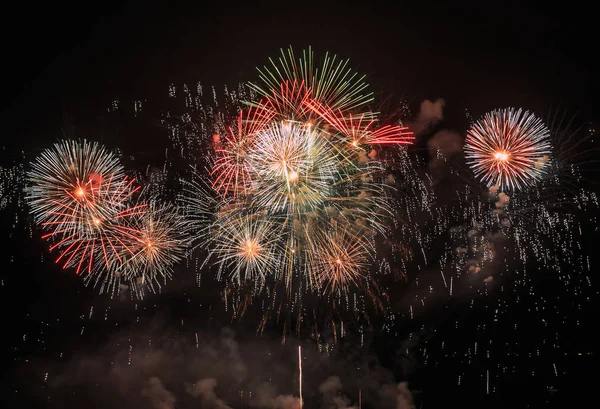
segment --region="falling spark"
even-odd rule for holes
[[[301,350],[301,346],[299,346],[298,349],[299,369],[299,389],[300,405],[300,409],[302,409],[303,405],[302,390],[302,365]]]

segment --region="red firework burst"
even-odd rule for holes
[[[107,183],[99,184],[96,188],[88,190],[83,186],[77,188],[72,196],[74,201],[70,204],[56,203],[57,209],[52,214],[52,221],[42,223],[42,228],[50,231],[41,237],[56,242],[50,247],[50,251],[58,250],[60,254],[55,263],[62,263],[64,268],[75,267],[77,275],[84,269],[91,275],[96,261],[101,260],[108,266],[109,254],[118,254],[121,247],[125,245],[118,228],[119,223],[128,218],[144,213],[145,205],[128,206],[128,204],[133,194],[139,190],[139,186],[134,186],[135,180],[126,178],[114,184],[110,179]]]
[[[302,119],[306,119],[306,114],[309,113],[307,102],[311,99],[311,89],[307,87],[304,81],[292,80],[282,81],[278,88],[274,88],[270,92],[265,94],[264,98],[256,105],[257,110],[262,111],[272,119],[298,120]]]
[[[307,106],[328,124],[347,138],[354,147],[358,147],[362,145],[385,145],[412,144],[414,140],[414,133],[404,126],[398,126],[386,125],[376,129],[377,121],[364,114],[344,116],[341,110],[335,110],[314,100],[304,102]]]
[[[267,125],[272,118],[273,111],[251,107],[245,111],[241,111],[237,119],[236,128],[228,127],[229,135],[223,135],[223,142],[218,134],[212,137],[216,144],[215,150],[217,157],[210,175],[214,178],[212,184],[215,191],[224,197],[231,194],[234,198],[240,194],[245,194],[252,182],[246,158],[246,154],[252,143],[256,133]]]

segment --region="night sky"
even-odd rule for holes
[[[344,409],[357,404],[358,389],[364,390],[363,407],[409,409],[410,403],[393,400],[395,396],[412,396],[416,408],[476,408],[575,407],[593,398],[598,347],[593,312],[597,306],[597,210],[574,215],[585,222],[574,258],[590,263],[586,271],[566,264],[556,278],[539,266],[527,266],[528,271],[538,271],[526,279],[497,268],[494,286],[464,282],[453,299],[437,293],[439,271],[412,275],[392,292],[397,313],[393,331],[349,329],[346,339],[329,351],[317,353],[313,339],[290,336],[282,347],[281,330],[274,324],[259,338],[251,317],[238,324],[223,308],[216,284],[198,288],[193,275],[182,265],[164,293],[141,302],[99,295],[73,275],[54,266],[37,233],[28,226],[26,208],[13,203],[0,209],[3,237],[0,301],[3,339],[1,400],[3,407],[110,408],[248,408],[250,396],[265,398],[262,408],[289,409],[283,397],[297,392],[296,347],[301,344],[305,353],[307,406]],[[388,108],[405,100],[414,116],[421,110],[421,101],[444,99],[444,119],[429,132],[418,135],[417,146],[426,149],[427,141],[442,130],[464,134],[467,112],[477,117],[497,107],[520,106],[546,117],[555,110],[572,117],[586,132],[598,125],[598,112],[593,109],[597,77],[592,68],[597,46],[593,12],[573,2],[541,7],[515,2],[440,5],[423,2],[397,2],[396,6],[351,2],[347,4],[282,3],[268,7],[217,1],[210,5],[157,7],[140,2],[65,5],[12,4],[3,10],[3,96],[0,110],[3,126],[1,167],[28,162],[60,137],[85,137],[123,150],[126,155],[159,168],[166,139],[164,129],[155,126],[170,85],[201,83],[218,90],[256,79],[256,69],[290,45],[299,50],[311,45],[317,55],[328,52],[350,59],[352,68],[365,75],[378,101]],[[597,142],[590,140],[572,160],[594,171]],[[132,100],[158,109],[133,120]],[[428,304],[413,317],[413,303],[420,303],[430,284],[436,289]],[[217,397],[205,395],[200,379],[217,378]],[[595,173],[587,172],[580,184],[596,192]],[[258,392],[263,381],[273,380],[277,390]],[[110,109],[115,100],[123,101],[122,113],[114,116]],[[448,180],[438,193],[443,198],[454,185]],[[327,376],[339,376],[339,387]],[[514,283],[529,283],[531,291]],[[431,251],[436,260],[445,253]]]

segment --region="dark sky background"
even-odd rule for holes
[[[593,20],[586,8],[576,2],[538,7],[521,2],[436,4],[427,2],[395,2],[394,7],[384,3],[354,2],[334,4],[315,2],[302,4],[282,2],[257,7],[251,3],[199,2],[194,7],[177,2],[172,5],[154,6],[144,2],[126,1],[89,3],[78,5],[36,5],[35,11],[20,3],[9,6],[2,23],[4,88],[2,106],[3,122],[12,135],[26,132],[29,137],[44,138],[60,126],[64,113],[76,119],[95,108],[103,110],[117,96],[150,96],[174,83],[201,81],[209,85],[234,84],[255,78],[255,68],[289,44],[298,47],[313,46],[317,53],[328,51],[350,59],[354,68],[367,76],[375,91],[389,95],[403,95],[415,103],[427,98],[445,98],[447,115],[467,108],[477,112],[510,105],[543,111],[560,106],[581,113],[585,119],[593,116],[591,91],[597,82],[591,70],[596,50]]]
[[[594,13],[584,3],[570,2],[540,7],[518,2],[442,4],[397,1],[393,7],[385,3],[353,2],[333,5],[322,2],[286,2],[259,6],[221,1],[195,2],[195,6],[177,2],[157,6],[142,1],[102,2],[63,5],[16,2],[4,8],[1,26],[3,86],[0,114],[3,123],[2,146],[36,153],[61,136],[68,123],[78,134],[90,132],[116,97],[124,100],[163,98],[170,83],[202,83],[219,87],[256,79],[256,68],[290,44],[297,49],[311,45],[318,56],[327,51],[351,60],[351,67],[364,74],[380,99],[406,97],[416,113],[422,100],[442,98],[446,101],[444,126],[452,128],[464,123],[464,109],[479,114],[498,107],[517,106],[543,113],[559,108],[596,123],[600,117],[593,109],[597,79],[593,61],[598,57]],[[162,324],[172,333],[179,331],[172,317],[190,318],[207,313],[205,307],[171,301],[186,285],[180,282],[168,295],[142,313],[126,314],[116,322],[129,329],[106,341],[101,335],[111,333],[101,322],[87,324],[96,328],[82,345],[79,314],[88,315],[92,291],[83,290],[76,276],[59,281],[50,275],[38,284],[14,293],[9,285],[3,293],[4,328],[14,324],[14,334],[31,331],[24,311],[43,319],[64,318],[65,323],[54,327],[54,336],[44,335],[72,350],[72,364],[63,371],[56,394],[64,401],[70,400],[69,379],[85,379],[91,382],[106,369],[88,361],[87,351],[105,358],[103,362],[126,353],[119,348],[151,333],[159,346],[136,349],[137,363],[149,358],[166,371],[163,377],[182,371],[186,380],[195,379],[195,365],[218,366],[211,354],[215,352],[228,357],[224,366],[231,367],[243,362],[246,367],[279,375],[290,369],[278,366],[259,353],[275,350],[280,341],[277,333],[262,344],[253,338],[230,340],[231,335],[207,324],[204,341],[214,346],[197,352],[192,344],[177,344],[177,355],[165,356],[171,341],[159,338]],[[592,395],[591,379],[581,372],[593,367],[571,363],[570,372],[580,374],[564,383],[560,405]],[[510,401],[528,389],[519,390],[519,377],[513,378],[514,390],[502,389],[502,406],[486,400],[487,407],[544,407],[549,396],[526,399],[511,406]],[[138,366],[112,375],[123,388],[153,389],[148,394],[164,393],[159,384],[127,384],[131,370],[146,374],[147,368]],[[346,362],[328,361],[310,354],[312,373],[351,371]],[[96,407],[117,407],[110,390],[82,390],[97,400]],[[394,384],[393,371],[376,367],[371,374],[378,385]],[[49,364],[42,364],[31,373],[16,364],[20,386],[29,375],[39,381]],[[127,142],[139,145],[141,151],[153,148],[147,135],[130,134]],[[452,407],[481,407],[477,395],[468,402],[456,393]],[[42,251],[40,243],[31,241],[26,247],[6,247],[23,255]],[[398,359],[398,345],[379,347],[379,358]],[[135,316],[149,316],[139,334],[129,327]],[[358,355],[353,365],[371,366],[351,345],[344,353]],[[33,405],[42,407],[45,392],[31,392]],[[106,142],[118,146],[123,134],[105,134]],[[429,396],[453,392],[450,386],[429,389]],[[36,264],[28,259],[21,267],[30,278]],[[95,299],[94,311],[104,311],[110,301]],[[91,406],[90,399],[72,400],[73,404]],[[24,307],[21,315],[8,311],[12,305]],[[448,383],[440,374],[429,383]],[[15,396],[8,407],[23,407]],[[21,299],[16,305],[10,299],[17,294]],[[344,383],[350,391],[357,385]],[[46,311],[43,303],[54,303]],[[110,314],[120,314],[118,306]],[[4,389],[14,387],[10,381]]]

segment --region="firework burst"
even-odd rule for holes
[[[303,125],[290,122],[276,123],[257,134],[257,138],[250,157],[250,162],[253,178],[257,184],[253,199],[257,205],[270,210],[274,213],[285,211],[289,213],[296,211],[304,213],[321,205],[331,194],[331,187],[335,182],[338,170],[339,160],[336,156],[332,144],[308,125]]]
[[[535,181],[539,180],[544,172],[551,152],[550,133],[541,120],[527,111],[511,109],[497,110],[487,114],[469,130],[465,145],[465,153],[476,176],[489,186],[495,185],[505,189],[513,190],[532,185]]]
[[[318,275],[319,284],[323,292],[333,293],[338,292],[347,292],[350,287],[362,287],[370,261],[374,253],[374,249],[370,247],[371,242],[366,242],[348,231],[335,230],[331,232],[324,232],[313,244],[312,256]]]
[[[88,274],[93,274],[95,262],[101,260],[106,267],[110,254],[117,254],[116,248],[122,247],[122,239],[113,226],[121,220],[132,217],[144,212],[144,205],[130,206],[129,202],[132,196],[139,188],[135,185],[135,181],[124,176],[123,169],[116,156],[97,144],[84,141],[74,141],[66,140],[43,152],[32,165],[33,170],[28,173],[28,185],[26,197],[36,221],[46,232],[41,238],[53,241],[50,250],[60,252],[56,262],[62,264],[63,268],[74,267],[77,274],[84,271]]]
[[[150,200],[145,212],[123,224],[114,227],[121,235],[123,244],[120,248],[120,254],[115,254],[110,265],[109,269],[113,275],[118,276],[130,283],[139,298],[143,297],[145,288],[154,293],[160,289],[172,276],[174,265],[184,258],[188,245],[187,222],[174,206],[166,204],[160,204],[154,200]]]
[[[316,65],[310,48],[298,60],[290,49],[268,67],[259,70],[260,82],[250,87],[255,96],[238,115],[235,126],[216,137],[215,159],[209,171],[214,181],[208,190],[204,183],[186,182],[185,212],[194,218],[197,243],[208,251],[209,257],[218,268],[218,277],[227,277],[233,286],[225,292],[246,305],[249,298],[243,295],[245,282],[255,288],[252,294],[279,294],[271,304],[273,308],[289,307],[301,310],[303,295],[333,300],[351,310],[350,292],[365,292],[369,299],[374,293],[367,290],[375,254],[374,245],[376,236],[389,234],[389,220],[393,215],[383,171],[385,167],[378,161],[376,147],[384,145],[404,145],[412,143],[414,135],[403,125],[380,125],[376,114],[365,107],[372,99],[364,79],[348,68],[348,62],[327,55],[320,66]],[[232,295],[237,288],[242,292],[237,298]],[[242,311],[246,308],[238,305],[235,311]]]
[[[280,238],[277,226],[267,219],[254,216],[237,216],[221,224],[211,242],[212,251],[219,256],[215,258],[221,272],[225,272],[235,281],[239,283],[243,281],[255,281],[260,285],[265,279],[265,275],[275,270],[278,263],[278,258]]]
[[[29,186],[26,197],[37,223],[57,224],[68,213],[75,215],[79,213],[92,214],[103,219],[110,219],[122,209],[117,202],[122,201],[122,194],[129,194],[122,189],[121,181],[124,177],[124,170],[119,161],[118,157],[97,144],[84,141],[65,140],[55,144],[53,148],[45,150],[32,164],[32,169],[27,175]]]
[[[172,265],[181,259],[187,245],[185,223],[174,207],[158,205],[155,200],[150,200],[150,206],[136,199],[136,194],[140,189],[133,179],[126,177],[117,157],[95,143],[68,140],[55,144],[53,148],[44,151],[32,164],[33,171],[29,172],[26,196],[35,220],[44,232],[42,238],[51,241],[50,251],[59,253],[56,262],[61,264],[63,268],[74,268],[76,273],[84,276],[84,282],[100,288],[100,292],[117,293],[120,282],[129,282],[135,289],[138,296],[143,296],[143,288],[147,287],[154,291],[161,278],[165,280],[171,277]]]

